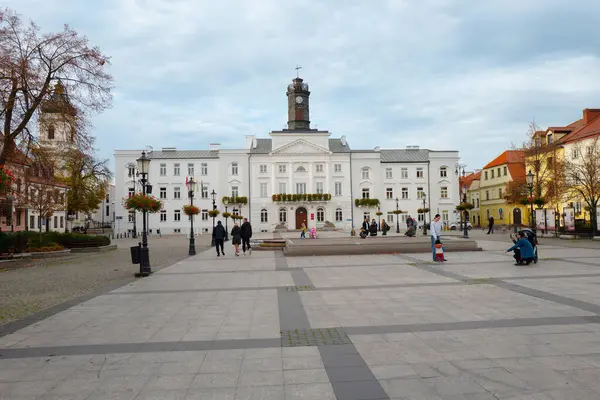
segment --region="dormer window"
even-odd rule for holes
[[[553,136],[554,135],[550,134],[548,135],[547,136],[547,144],[549,145],[553,143]]]
[[[50,140],[54,140],[55,138],[55,129],[54,125],[51,124],[48,128],[48,139]]]

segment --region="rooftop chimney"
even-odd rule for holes
[[[593,119],[599,116],[600,116],[600,109],[587,109],[587,108],[583,110],[583,120],[584,124],[588,123]]]

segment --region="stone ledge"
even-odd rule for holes
[[[115,244],[111,244],[111,245],[96,247],[71,248],[71,252],[74,253],[91,253],[104,252],[117,249],[117,245]]]

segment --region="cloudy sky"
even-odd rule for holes
[[[302,65],[301,75],[311,87],[311,121],[321,129],[328,129],[336,136],[346,135],[352,148],[402,148],[409,144],[434,149],[457,149],[470,168],[479,168],[513,143],[521,144],[532,118],[542,127],[567,124],[581,117],[582,108],[600,107],[600,16],[596,0],[171,0],[4,0],[4,4],[38,23],[44,31],[58,31],[66,22],[112,57],[110,70],[115,79],[113,108],[95,117],[93,123],[101,156],[111,159],[114,149],[152,147],[205,148],[212,142],[220,142],[223,147],[240,148],[247,133],[265,137],[271,129],[281,129],[287,121],[286,86],[295,75],[295,65]]]

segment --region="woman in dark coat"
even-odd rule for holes
[[[237,223],[235,223],[233,228],[231,232],[232,242],[233,245],[235,249],[235,255],[239,257],[239,246],[241,243],[241,233],[242,233],[241,229]]]
[[[370,236],[377,236],[377,224],[374,218],[369,228]]]

